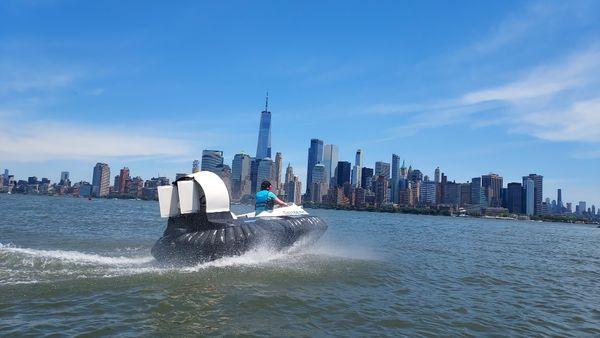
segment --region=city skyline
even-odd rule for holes
[[[565,201],[599,201],[600,135],[598,125],[600,64],[598,2],[576,1],[567,3],[521,2],[474,3],[467,8],[437,3],[348,3],[340,16],[339,4],[319,5],[319,11],[301,10],[290,4],[236,4],[241,11],[229,11],[227,6],[190,4],[177,9],[149,6],[139,19],[145,30],[126,20],[139,6],[131,4],[91,4],[75,7],[67,3],[0,3],[2,23],[0,66],[0,165],[23,177],[36,175],[57,181],[60,171],[69,170],[73,179],[89,179],[89,168],[102,161],[115,170],[126,166],[143,177],[173,176],[178,172],[189,172],[191,160],[201,158],[203,149],[221,149],[229,165],[239,151],[255,154],[256,129],[265,91],[269,90],[273,129],[271,139],[273,152],[282,152],[284,167],[291,162],[296,176],[305,181],[307,140],[314,138],[339,146],[339,159],[351,162],[357,149],[364,151],[364,163],[390,162],[392,152],[433,178],[436,166],[460,183],[490,172],[501,174],[506,182],[521,182],[523,174],[538,173],[544,174],[544,191],[563,189]],[[99,30],[93,22],[115,21],[113,28]],[[309,21],[311,28],[297,30]],[[256,25],[241,25],[251,19]],[[222,34],[215,40],[214,28]],[[118,5],[121,11],[108,10]],[[407,20],[406,12],[416,19]],[[269,48],[255,48],[268,43]]]

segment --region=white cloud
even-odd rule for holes
[[[36,123],[32,125],[4,126],[0,126],[0,160],[17,162],[34,162],[50,160],[77,160],[90,159],[99,160],[107,158],[122,157],[136,158],[145,157],[175,157],[190,154],[190,144],[181,139],[159,136],[159,132],[153,133],[158,136],[151,136],[146,133],[132,131],[122,132],[117,132],[91,125],[81,125],[49,123]]]
[[[487,101],[505,101],[514,103],[534,99],[541,99],[558,94],[563,91],[580,87],[598,82],[600,73],[600,51],[596,50],[592,50],[575,54],[568,58],[566,62],[553,65],[544,65],[528,71],[525,75],[509,83],[493,88],[480,90],[468,93],[462,97],[462,101],[467,104],[472,104]]]

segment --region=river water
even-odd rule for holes
[[[591,226],[326,210],[308,210],[329,223],[329,229],[315,246],[274,253],[263,247],[239,257],[226,258],[192,267],[178,268],[158,265],[149,253],[150,247],[163,231],[166,221],[158,217],[158,202],[121,200],[91,200],[62,197],[0,195],[0,336],[61,334],[69,336],[83,334],[91,336],[112,335],[134,336],[179,335],[330,336],[600,336],[600,229]]]

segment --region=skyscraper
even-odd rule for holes
[[[312,185],[312,170],[315,164],[323,162],[323,141],[318,139],[311,139],[310,147],[308,150],[308,154],[307,177],[307,184],[306,191],[308,196],[310,196],[310,189]]]
[[[542,213],[543,191],[543,176],[535,174],[530,174],[530,175],[523,177],[523,179],[528,178],[534,181],[534,214],[537,215],[541,215]]]
[[[336,171],[339,153],[338,145],[326,144],[323,150],[323,163],[325,166],[331,184],[332,179],[334,176]]]
[[[361,149],[356,150],[355,160],[355,164],[352,170],[352,175],[351,182],[354,187],[356,187],[360,186],[361,180],[361,171],[363,164],[363,153]]]
[[[201,171],[206,171],[217,172],[219,167],[223,165],[223,152],[218,150],[203,150],[202,155]]]
[[[256,158],[260,160],[267,157],[271,158],[271,113],[268,109],[268,92],[265,101],[265,110],[261,112],[261,117],[259,127],[259,132],[257,146]]]
[[[434,174],[434,182],[436,183],[440,183],[440,168],[438,167],[436,167]]]
[[[384,176],[386,180],[390,180],[390,164],[385,162],[384,162],[379,161],[375,163],[375,177],[382,176]]]
[[[274,168],[274,173],[273,177],[274,181],[274,187],[277,195],[281,192],[282,188],[281,176],[282,172],[282,156],[281,152],[277,152],[275,157]]]
[[[320,203],[322,202],[322,196],[327,192],[328,188],[328,182],[329,180],[327,176],[326,167],[321,163],[317,163],[313,168],[312,173],[312,177],[313,185],[311,188],[311,195],[310,197],[313,202]]]
[[[400,166],[400,156],[396,154],[392,154],[391,173],[391,201],[394,203],[398,203],[398,198],[399,188]]]
[[[130,171],[128,167],[125,167],[120,170],[118,187],[115,187],[119,193],[119,194],[123,194],[126,192],[127,188],[127,184],[130,179]]]
[[[231,186],[232,184],[232,197],[238,199],[246,195],[251,193],[251,180],[250,176],[251,170],[251,160],[250,156],[244,153],[240,153],[235,155],[232,163]]]
[[[523,213],[522,209],[523,203],[522,196],[523,198],[523,188],[521,183],[513,182],[512,183],[508,183],[507,188],[507,207],[509,212],[519,214]]]
[[[267,157],[260,160],[258,164],[257,171],[257,176],[256,191],[260,190],[261,183],[266,180],[272,183],[273,179],[273,161],[268,157]]]
[[[472,178],[471,185],[471,204],[478,205],[483,208],[487,207],[488,206],[486,197],[482,185],[482,178],[480,177],[474,177],[476,178]]]
[[[362,168],[361,177],[361,188],[368,190],[372,190],[372,185],[374,172],[373,168],[364,167]]]
[[[557,192],[557,213],[562,214],[563,212],[563,208],[562,193],[561,189],[558,189]]]
[[[523,177],[523,200],[524,210],[525,214],[529,216],[533,216],[535,212],[535,183],[531,178],[527,177]]]
[[[501,195],[503,184],[503,178],[497,174],[492,173],[482,176],[482,187],[485,195],[488,202],[489,206],[494,207],[500,207],[502,203],[502,195]]]
[[[94,168],[93,172],[92,189],[92,195],[98,197],[103,197],[107,196],[109,192],[110,182],[110,169],[107,163],[97,163]]]
[[[338,187],[342,187],[346,183],[350,183],[350,179],[351,173],[350,163],[346,161],[338,161],[336,175],[335,174],[337,185]]]
[[[61,173],[60,180],[60,184],[64,184],[62,183],[65,182],[69,180],[70,173],[67,171],[62,171]]]

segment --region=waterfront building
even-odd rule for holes
[[[517,182],[511,182],[513,183],[508,183],[506,193],[507,197],[506,199],[507,201],[506,206],[509,212],[516,214],[522,214],[523,212],[522,206],[523,206],[523,185]]]
[[[139,198],[142,197],[144,184],[144,180],[141,177],[137,176],[127,180],[127,186],[125,192],[125,194],[131,197]]]
[[[419,189],[419,200],[422,205],[427,205],[431,206],[436,204],[436,190],[437,184],[433,181],[429,181],[428,179],[421,182]]]
[[[586,208],[586,202],[584,201],[579,201],[578,206],[577,205],[579,213],[577,214],[581,215],[585,213],[587,209]]]
[[[281,152],[277,152],[275,157],[274,168],[274,176],[273,174],[274,182],[274,189],[276,194],[278,195],[281,193],[282,187],[281,177],[282,171],[282,156]]]
[[[378,160],[375,164],[375,177],[377,178],[380,176],[384,176],[388,181],[390,178],[390,163],[383,162]]]
[[[463,207],[471,203],[471,187],[470,183],[461,183],[460,186],[461,199],[460,200],[460,206]]]
[[[360,186],[361,182],[361,172],[363,164],[363,153],[361,149],[356,150],[355,159],[355,164],[352,170],[352,175],[351,182],[354,187],[356,187]]]
[[[390,198],[392,203],[398,203],[399,195],[398,196],[399,190],[400,168],[400,156],[396,154],[392,154],[391,173],[391,198]]]
[[[375,204],[379,207],[387,203],[388,199],[388,192],[389,180],[385,175],[380,175],[376,177],[374,184]]]
[[[373,168],[363,167],[361,170],[361,188],[365,189],[370,191],[372,188],[372,184],[374,172]]]
[[[342,186],[346,183],[350,183],[350,178],[351,172],[350,167],[350,163],[346,161],[338,161],[336,174],[335,176],[338,188]]]
[[[260,186],[263,181],[267,180],[272,183],[273,179],[273,161],[268,157],[261,159],[258,163],[257,172],[256,191],[260,191]]]
[[[485,208],[488,206],[487,201],[482,185],[482,178],[480,177],[476,177],[471,179],[471,204],[474,205],[478,206],[481,208]]]
[[[562,215],[564,206],[563,204],[562,197],[562,193],[561,189],[558,189],[557,192],[557,213]]]
[[[93,172],[92,189],[91,194],[96,197],[103,197],[107,196],[109,192],[110,182],[110,169],[107,163],[97,163],[94,168]]]
[[[409,186],[411,191],[410,194],[411,200],[409,204],[412,208],[420,204],[420,186],[422,182],[420,181],[409,182]]]
[[[223,159],[223,151],[217,150],[203,150],[202,155],[201,171],[210,171],[216,173],[218,167],[223,165],[224,160]]]
[[[522,178],[524,181],[526,177],[527,178],[531,179],[534,183],[534,214],[537,215],[541,215],[542,213],[542,207],[541,205],[543,201],[543,175],[531,174]]]
[[[336,170],[338,161],[339,153],[339,149],[337,145],[325,144],[323,150],[323,163],[327,171],[329,178],[329,183],[334,185],[333,178],[335,175]]]
[[[442,185],[444,188],[442,198],[443,204],[449,205],[455,207],[455,208],[461,205],[461,185],[454,182],[448,182],[444,185]]]
[[[115,188],[118,193],[123,195],[126,191],[127,187],[127,183],[130,179],[130,171],[128,167],[123,167],[125,168],[120,169],[120,172],[118,176],[118,185],[115,184]]]
[[[312,185],[312,170],[314,166],[318,163],[323,163],[323,141],[319,139],[311,139],[310,144],[308,151],[307,177],[307,182],[306,180],[307,186],[307,195],[310,196],[310,188]]]
[[[526,215],[533,216],[535,212],[535,183],[532,179],[528,177],[523,177],[523,203],[524,205],[523,209]]]
[[[70,173],[67,171],[62,171],[60,177],[59,185],[65,185],[70,186]]]
[[[200,161],[196,159],[197,160],[193,160],[192,167],[192,173],[196,173],[200,171]]]
[[[261,113],[257,146],[256,159],[260,160],[264,158],[271,158],[271,113],[268,108],[268,92],[265,101],[265,109]]]
[[[482,186],[484,193],[490,207],[501,207],[502,203],[502,196],[503,178],[497,174],[492,173],[482,176]]]

